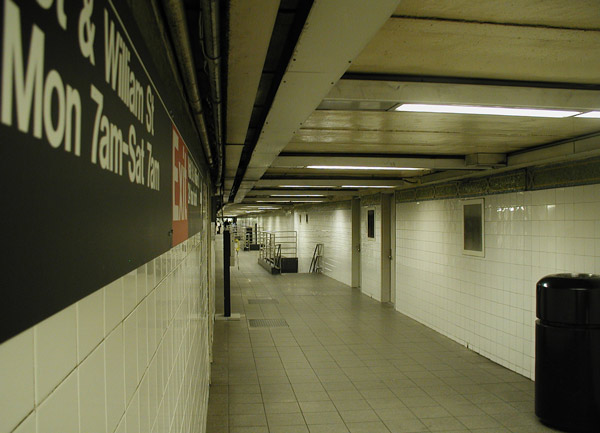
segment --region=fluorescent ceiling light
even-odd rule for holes
[[[386,186],[368,185],[342,185],[342,188],[396,188],[393,186]]]
[[[600,111],[591,111],[589,112],[577,115],[576,117],[581,118],[600,118]]]
[[[327,186],[323,186],[305,185],[280,185],[277,187],[286,188],[317,188],[321,189],[323,188],[327,188],[336,187],[331,185]]]
[[[407,167],[386,167],[364,166],[328,166],[312,165],[305,168],[312,169],[322,169],[345,170],[392,170],[397,171],[418,170],[425,170],[421,168]]]
[[[277,203],[319,203],[323,202],[323,200],[277,200]],[[273,200],[258,200],[255,202],[260,203],[273,203]]]
[[[394,109],[395,111],[412,112],[439,113],[462,114],[494,115],[513,116],[537,117],[558,118],[563,118],[581,114],[579,111],[551,110],[541,109],[519,108],[479,106],[444,105],[422,104],[402,104]]]
[[[269,196],[274,197],[324,197],[324,195],[320,194],[272,194]]]

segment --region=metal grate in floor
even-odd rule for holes
[[[250,299],[249,297],[248,302],[248,304],[279,304],[279,300],[272,298],[254,298]]]
[[[248,319],[249,326],[252,327],[287,327],[288,325],[285,319]]]

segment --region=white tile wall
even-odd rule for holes
[[[106,426],[106,386],[104,366],[105,353],[103,341],[96,350],[81,363],[78,369],[79,377],[80,426],[82,432],[91,433],[103,433],[107,431]]]
[[[76,304],[77,311],[78,353],[78,362],[81,362],[103,339],[105,335],[104,330],[104,290],[99,290],[85,298]]]
[[[290,213],[281,211],[258,216],[258,226],[263,228],[261,230],[268,231],[284,231],[295,230],[294,226],[295,222],[293,213]]]
[[[208,356],[209,299],[208,294],[208,236],[199,233],[177,247],[4,343],[0,347],[0,433],[189,433],[205,432],[210,366]]]
[[[600,273],[600,184],[538,191],[504,194],[485,197],[485,236],[486,254],[484,258],[464,256],[461,249],[461,229],[462,213],[460,200],[445,200],[397,204],[397,309],[497,362],[530,378],[534,376],[535,283],[542,277],[550,273],[567,272]]]
[[[54,433],[58,432],[65,433],[79,433],[78,386],[78,374],[74,370],[39,406],[36,410],[37,422],[37,433]]]
[[[360,269],[361,279],[361,291],[365,294],[377,300],[381,301],[381,205],[361,205],[360,230],[361,248],[360,255],[361,271]],[[375,238],[368,238],[368,210],[374,210],[375,222]]]
[[[11,431],[31,411],[34,406],[34,342],[33,329],[29,329],[21,334],[18,338],[13,338],[0,346],[0,423],[1,431]]]
[[[296,231],[298,240],[297,253],[299,261],[299,272],[304,273],[309,271],[316,243],[323,243],[322,273],[341,282],[351,285],[351,215],[350,202],[340,202],[333,205],[305,206],[296,210],[291,214],[280,212],[264,214],[257,217],[257,224],[266,231],[291,230]],[[305,220],[308,213],[308,224]]]
[[[114,431],[125,409],[124,359],[124,354],[123,333],[122,324],[120,324],[106,337],[105,350],[106,392],[107,424],[108,431]]]
[[[36,433],[36,417],[33,413],[27,417],[19,426],[15,431],[15,433]]]
[[[108,285],[104,289],[105,307],[104,311],[105,317],[104,324],[105,322],[104,335],[105,337],[110,334],[115,327],[123,320],[123,278],[119,278]]]
[[[298,244],[299,272],[308,272],[310,267],[316,244],[323,243],[322,273],[345,284],[351,285],[352,269],[351,270],[352,238],[351,213],[350,202],[344,202],[334,206],[320,207],[313,206],[299,209],[294,212],[295,229],[298,234]],[[305,221],[308,214],[308,223]]]
[[[34,358],[36,394],[36,404],[40,404],[64,379],[77,365],[77,324],[76,305],[70,306],[37,325],[34,329],[34,343],[35,351]]]

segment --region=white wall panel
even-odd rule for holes
[[[20,432],[31,425],[30,420],[37,418],[38,432],[80,432],[101,432],[126,431],[201,433],[205,431],[210,367],[208,355],[208,322],[207,236],[199,233],[166,253],[15,337],[0,345],[0,399],[3,408],[0,412],[0,433]]]
[[[365,294],[381,302],[381,204],[361,205],[361,216],[360,220],[361,244],[360,254],[361,272],[361,291]],[[374,238],[368,238],[368,210],[374,210],[375,223],[374,228]]]
[[[258,215],[258,226],[267,231],[283,231],[292,230],[297,232],[298,245],[297,250],[299,266],[299,272],[303,273],[308,272],[316,244],[323,243],[322,273],[346,284],[351,285],[351,215],[350,202],[340,202],[332,205],[314,206],[306,206],[295,209],[293,213],[280,212]]]
[[[294,222],[298,237],[299,272],[308,272],[316,244],[323,243],[322,273],[343,283],[350,285],[352,276],[351,267],[351,215],[350,202],[344,202],[333,206],[315,207],[309,207],[298,209],[294,212]],[[306,216],[308,214],[308,223]]]
[[[397,266],[396,271],[397,309],[489,358],[525,376],[534,378],[534,364],[535,283],[546,274],[561,272],[600,273],[600,184],[548,190],[485,196],[485,257],[480,258],[462,255],[462,216],[461,201],[457,199],[397,204]]]
[[[275,212],[277,213],[266,214],[258,217],[258,226],[261,227],[265,231],[285,231],[294,230],[294,226],[293,215],[291,212]]]

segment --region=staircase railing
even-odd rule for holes
[[[282,255],[281,250],[281,244],[277,244],[276,247],[274,266],[279,269],[281,269],[281,259]]]
[[[321,263],[323,254],[323,250],[324,244],[321,243],[317,243],[315,247],[309,270],[310,273],[320,273],[322,269]]]

